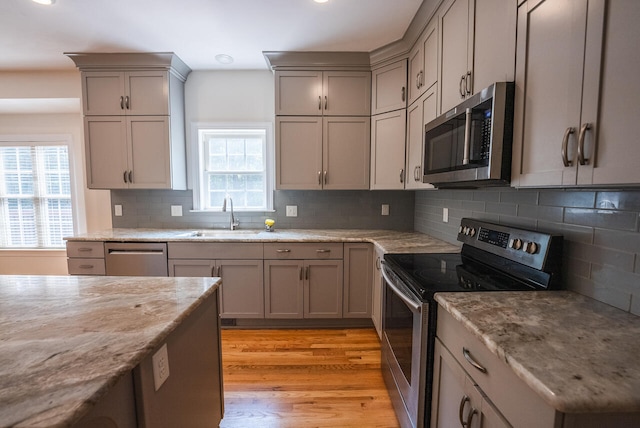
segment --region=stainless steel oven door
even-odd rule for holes
[[[426,356],[426,340],[429,306],[420,301],[394,273],[383,262],[382,271],[384,279],[383,302],[383,335],[382,346],[383,368],[385,377],[398,419],[402,427],[423,427],[425,402]]]

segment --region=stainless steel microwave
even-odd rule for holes
[[[423,168],[423,182],[432,184],[438,187],[476,187],[492,185],[506,185],[510,181],[513,128],[514,82],[497,82],[472,96],[451,110],[425,125],[425,132]]]

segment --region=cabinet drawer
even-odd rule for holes
[[[67,242],[66,249],[67,247],[67,257],[93,258],[104,258],[104,244],[102,241],[98,242],[90,242],[74,241],[72,242]]]
[[[106,272],[104,259],[94,258],[67,258],[68,266],[68,271],[69,275],[105,275]]]
[[[199,243],[177,242],[168,242],[168,259],[263,259],[263,244],[259,243]]]
[[[284,243],[268,243],[264,244],[264,258],[267,259],[343,259],[343,243]]]
[[[458,321],[442,307],[438,307],[437,336],[454,357],[480,388],[491,400],[513,426],[531,428],[546,426],[554,426],[555,410],[521,380],[509,366],[494,354],[477,338]],[[464,356],[463,349],[467,350],[469,358],[486,369],[484,373],[473,366]]]

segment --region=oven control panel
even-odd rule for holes
[[[551,234],[496,224],[468,218],[463,218],[458,231],[458,240],[466,244],[492,253],[497,255],[538,269],[542,269],[547,259],[552,244],[557,245],[558,238],[562,241],[562,238]]]

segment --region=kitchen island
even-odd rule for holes
[[[521,427],[623,427],[640,426],[640,341],[640,318],[636,316],[570,291],[461,293],[437,293],[436,298],[439,304],[437,334],[442,350],[436,358],[436,370],[442,374],[434,376],[434,415],[446,416],[448,398],[459,404],[459,397],[447,397],[445,391],[451,391],[446,374],[459,366],[469,381],[481,389],[512,426]],[[473,391],[470,392],[471,407],[484,414],[487,404],[473,404]],[[454,420],[464,411],[456,404],[452,410]],[[441,391],[439,399],[435,399],[437,388]],[[450,371],[445,366],[455,368]]]
[[[32,427],[109,426],[109,420],[145,421],[148,426],[154,426],[153,418],[158,406],[166,406],[166,400],[181,394],[201,407],[205,402],[208,408],[202,412],[210,417],[213,408],[221,414],[222,388],[220,375],[219,328],[217,305],[219,278],[98,277],[36,276],[0,276],[0,426]],[[168,377],[158,390],[154,391],[152,356],[164,345],[168,346]],[[94,415],[95,408],[108,412]],[[105,400],[119,404],[103,406]],[[211,426],[216,426],[220,419],[211,421]],[[181,426],[198,426],[196,422]]]

